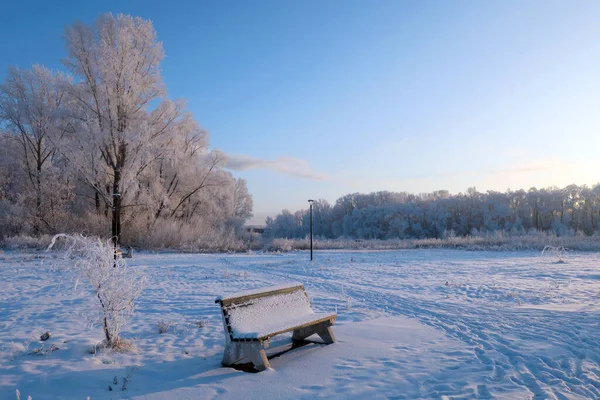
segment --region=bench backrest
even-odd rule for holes
[[[220,303],[224,319],[224,324],[232,340],[237,332],[248,332],[259,331],[267,324],[271,324],[277,321],[314,313],[311,307],[309,299],[302,284],[290,286],[278,286],[242,293],[227,297],[220,297],[216,299],[216,303]]]

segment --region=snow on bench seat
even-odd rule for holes
[[[336,313],[315,313],[310,305],[310,301],[302,284],[295,283],[276,286],[224,296],[218,296],[215,302],[221,304],[226,340],[226,347],[223,359],[223,365],[230,365],[244,358],[249,358],[260,371],[270,366],[263,350],[268,347],[272,336],[293,331],[292,340],[301,340],[316,333],[327,343],[333,343],[335,340],[330,327],[335,323]]]
[[[299,290],[291,293],[253,299],[239,306],[233,306],[228,309],[232,337],[242,339],[255,339],[272,336],[292,330],[296,327],[303,326],[312,322],[319,322],[336,317],[335,314],[316,313],[312,310],[309,300],[303,291]]]

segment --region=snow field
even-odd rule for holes
[[[85,285],[57,268],[52,254],[0,253],[0,398],[12,399],[18,387],[23,398],[44,399],[106,399],[293,398],[534,398],[577,399],[600,397],[600,272],[596,253],[571,253],[563,265],[536,252],[474,252],[446,250],[409,250],[380,252],[344,251],[318,252],[312,264],[306,252],[283,254],[198,255],[137,253],[130,266],[144,271],[149,279],[130,324],[124,327],[123,336],[135,345],[136,351],[124,353],[92,349],[102,338],[95,299]],[[292,350],[270,360],[273,370],[251,374],[220,366],[224,342],[221,318],[215,297],[286,282],[303,282],[316,312],[338,312],[338,318],[333,330],[339,342],[332,345],[310,344]],[[284,335],[273,346],[273,353],[290,347]],[[159,321],[171,323],[167,333],[158,334]],[[39,336],[48,329],[53,335],[47,342],[39,342]],[[52,343],[61,349],[49,353]]]

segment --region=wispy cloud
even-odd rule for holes
[[[546,171],[552,169],[552,166],[547,164],[532,164],[528,165],[524,165],[519,167],[513,168],[504,169],[496,170],[489,170],[487,174],[518,174],[535,172]]]
[[[315,180],[328,180],[328,175],[314,171],[306,160],[289,157],[281,157],[271,160],[263,159],[245,155],[234,155],[228,154],[225,167],[232,170],[238,171],[254,169],[268,169],[288,175],[301,178]]]
[[[501,167],[497,169],[469,169],[453,171],[444,173],[422,174],[417,173],[399,178],[391,178],[366,177],[362,175],[352,175],[344,174],[337,178],[346,184],[354,190],[364,191],[367,186],[371,190],[405,190],[411,192],[427,192],[440,189],[448,189],[452,192],[457,192],[465,189],[469,186],[475,186],[479,189],[485,190],[489,189],[500,190],[507,187],[519,187],[527,188],[533,186],[547,186],[552,184],[547,178],[552,177],[556,178],[566,168],[560,161],[551,159],[542,159],[528,163],[523,163],[512,166]]]

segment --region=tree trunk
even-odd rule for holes
[[[97,215],[100,215],[100,207],[101,203],[100,202],[100,198],[98,190],[95,190],[95,206]]]
[[[40,222],[42,218],[41,202],[41,176],[40,178],[41,172],[41,166],[38,166],[36,177],[36,189],[35,187],[36,195],[36,212],[34,226],[34,231],[36,237],[40,234]]]
[[[112,222],[112,235],[113,243],[116,249],[120,245],[121,223],[121,194],[119,190],[120,183],[121,177],[121,172],[119,168],[114,169],[113,192]]]

